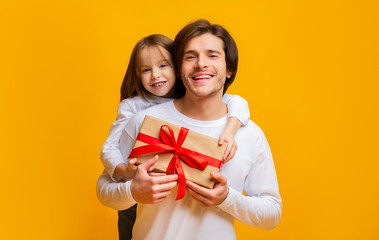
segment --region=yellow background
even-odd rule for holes
[[[161,33],[172,37],[192,19],[205,18],[225,26],[234,37],[239,48],[240,61],[237,79],[227,93],[238,94],[248,100],[253,120],[263,129],[270,143],[276,166],[283,206],[282,221],[273,231],[263,231],[236,222],[238,239],[378,239],[379,189],[378,119],[379,11],[378,1],[222,1],[149,1],[52,1],[4,1],[0,2],[0,43],[1,165],[0,239],[117,239],[117,212],[103,206],[96,199],[95,184],[102,168],[99,158],[100,149],[115,118],[119,99],[119,90],[132,48],[139,38],[154,33]]]

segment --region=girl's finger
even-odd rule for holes
[[[231,151],[231,145],[228,145],[228,146],[223,157],[224,163],[228,161],[229,160],[229,156]]]

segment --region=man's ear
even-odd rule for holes
[[[229,78],[232,76],[233,72],[232,72],[228,70],[227,69],[226,77]]]

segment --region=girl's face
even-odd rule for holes
[[[163,97],[171,97],[173,88],[175,84],[176,78],[175,72],[173,66],[172,58],[170,53],[162,47],[158,46],[159,47],[144,47],[140,53],[138,71],[143,87],[149,92],[153,95]]]

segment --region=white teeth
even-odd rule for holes
[[[200,76],[194,77],[195,80],[200,79],[209,79],[212,77],[209,75],[202,75]]]
[[[154,84],[151,86],[157,87],[161,86],[165,83],[164,82],[160,82],[162,83]]]

